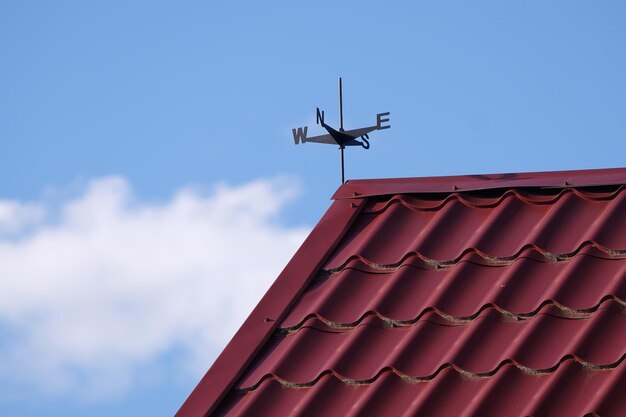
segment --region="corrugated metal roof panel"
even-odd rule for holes
[[[602,301],[611,298],[626,300],[626,255],[611,257],[592,246],[585,246],[577,255],[561,259],[546,257],[531,248],[522,252],[519,257],[511,261],[491,263],[483,258],[467,256],[457,263],[442,268],[428,263],[416,256],[408,257],[398,266],[382,267],[365,263],[359,259],[352,259],[341,269],[320,277],[303,295],[281,325],[286,328],[292,328],[302,324],[308,318],[314,316],[331,324],[356,324],[367,315],[375,314],[387,319],[400,322],[416,320],[429,311],[459,319],[471,319],[486,308],[494,308],[506,314],[526,317],[536,313],[543,305],[552,304],[565,310],[590,311],[598,307]]]
[[[436,202],[435,209],[431,209],[432,200],[421,201],[414,196],[408,201],[400,197],[395,197],[380,206],[367,207],[325,268],[339,268],[351,258],[358,257],[372,263],[387,265],[399,263],[406,255],[417,254],[429,260],[444,262],[455,262],[467,252],[474,252],[486,258],[511,259],[517,257],[522,250],[530,247],[555,256],[572,255],[584,245],[592,244],[606,251],[626,251],[626,215],[626,193],[621,189],[617,192],[602,194],[603,198],[591,198],[585,193],[570,191],[561,193],[559,197],[547,202],[540,199],[521,199],[517,193],[508,193],[494,203],[490,197],[483,204],[476,195],[468,198],[456,194]]]
[[[485,310],[474,319],[461,321],[451,320],[430,312],[414,323],[397,326],[375,316],[368,317],[353,327],[331,327],[315,319],[310,320],[294,331],[274,338],[260,354],[261,361],[238,383],[238,388],[249,389],[266,377],[270,377],[290,385],[309,386],[322,374],[331,371],[340,378],[358,383],[365,383],[374,379],[380,370],[388,367],[409,380],[428,380],[433,378],[442,367],[454,366],[468,375],[480,377],[493,375],[501,365],[509,362],[534,372],[540,372],[552,368],[568,355],[592,367],[611,366],[621,360],[626,344],[626,315],[619,303],[609,299],[591,314],[570,314],[549,304],[527,319],[516,319],[490,308]],[[610,344],[601,336],[608,334],[613,335]]]
[[[264,303],[282,302],[283,313],[277,314],[272,336],[259,340],[250,361],[229,382],[229,393],[207,409],[224,416],[273,415],[499,416],[504,415],[626,415],[626,400],[622,393],[626,380],[626,194],[626,169],[572,172],[351,182],[338,190],[336,204],[346,201],[354,212],[342,207],[342,233],[316,254],[316,268],[305,271],[300,288],[288,301],[264,298]],[[310,251],[300,250],[292,262],[311,255]],[[313,240],[319,244],[325,237],[318,233]],[[200,416],[205,414],[178,413],[182,417]]]

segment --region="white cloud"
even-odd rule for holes
[[[185,364],[179,371],[191,370],[199,377],[236,330],[307,235],[309,229],[284,227],[277,221],[281,209],[298,191],[294,181],[286,179],[259,180],[239,187],[219,186],[207,195],[191,188],[181,190],[169,201],[159,204],[137,202],[126,180],[118,176],[93,180],[80,195],[55,204],[0,201],[0,324],[11,336],[0,342],[0,379],[16,381],[49,393],[101,397],[125,391],[140,380],[144,369],[156,364],[164,356],[176,352]],[[51,220],[53,211],[59,213],[57,220]]]
[[[39,206],[31,204],[25,204],[15,201],[0,201],[0,234],[6,235],[20,232],[21,231],[30,226],[35,225],[41,221],[45,211]]]

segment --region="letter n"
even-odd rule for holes
[[[320,112],[319,108],[317,108],[316,117],[316,123],[319,124],[321,123],[322,126],[324,126],[324,111],[322,111]]]

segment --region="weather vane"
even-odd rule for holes
[[[324,122],[324,112],[317,108],[316,115],[316,124],[320,124],[329,133],[323,135],[307,137],[308,126],[301,127],[292,129],[293,136],[295,144],[310,142],[339,145],[341,156],[341,182],[345,184],[344,153],[345,146],[360,146],[366,149],[370,148],[368,133],[373,131],[386,129],[392,126],[382,124],[389,122],[389,112],[379,113],[376,116],[376,125],[346,131],[343,127],[342,85],[342,80],[340,76],[339,81],[339,130],[336,130]],[[362,140],[361,142],[357,138]]]

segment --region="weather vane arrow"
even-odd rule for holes
[[[295,144],[310,142],[328,144],[338,145],[341,152],[341,179],[342,185],[345,181],[344,156],[344,150],[346,146],[360,146],[366,149],[370,149],[369,137],[368,133],[373,131],[386,129],[391,127],[391,125],[386,124],[389,120],[389,112],[379,113],[376,116],[376,125],[362,128],[353,129],[346,131],[343,127],[342,83],[341,76],[339,79],[339,102],[340,126],[338,131],[324,122],[324,112],[317,108],[316,115],[316,124],[321,125],[329,134],[307,137],[308,130],[308,126],[293,128],[292,131]]]

